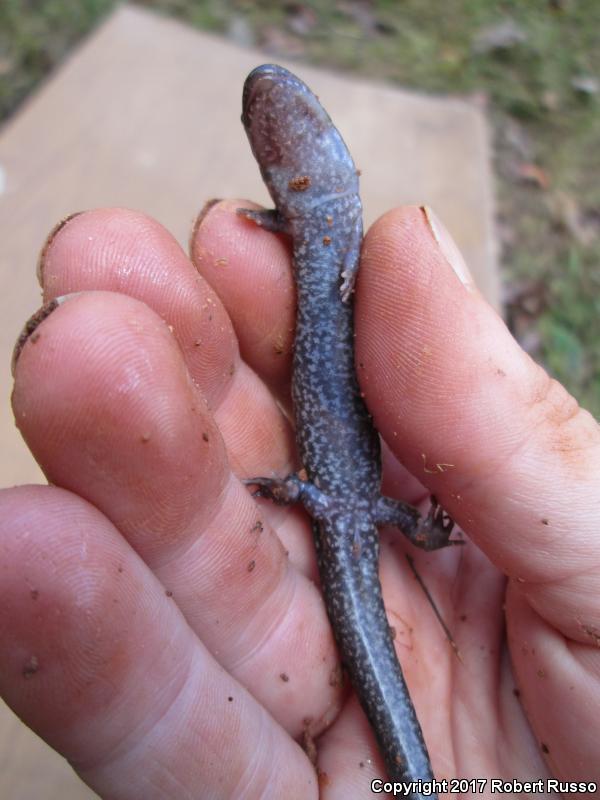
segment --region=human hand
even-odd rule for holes
[[[287,403],[293,320],[293,293],[287,243],[235,216],[236,202],[210,208],[192,237],[192,258],[210,285],[197,275],[167,231],[141,215],[118,210],[89,212],[70,220],[45,247],[42,273],[46,300],[79,291],[46,319],[25,344],[17,365],[14,405],[18,425],[52,485],[3,491],[0,636],[5,644],[0,691],[21,717],[67,757],[88,783],[104,797],[317,797],[313,768],[293,738],[317,737],[322,797],[362,797],[383,768],[357,702],[340,685],[335,649],[318,591],[309,527],[303,512],[254,502],[235,476],[285,474],[296,465],[290,426],[275,399]],[[385,491],[417,502],[425,493],[397,462],[394,452],[438,497],[474,542],[448,552],[414,555],[420,571],[455,638],[463,662],[458,661],[407,567],[401,535],[384,532],[381,565],[384,594],[400,657],[438,777],[594,777],[600,700],[595,537],[599,437],[596,423],[522,353],[480,296],[459,284],[419,210],[402,209],[382,218],[367,236],[357,294],[357,365],[367,402],[388,445]],[[520,698],[513,693],[515,682],[505,643],[503,603]],[[507,584],[479,547],[512,577]]]

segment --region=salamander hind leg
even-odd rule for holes
[[[386,497],[380,497],[376,507],[376,524],[395,526],[416,546],[423,550],[430,551],[453,545],[464,545],[464,540],[450,538],[454,525],[453,521],[437,502],[436,498],[432,496],[430,509],[424,518],[415,507],[402,501]]]
[[[327,516],[331,506],[331,502],[329,496],[320,490],[310,481],[302,480],[295,472],[282,479],[263,477],[246,479],[242,482],[248,486],[257,486],[252,496],[267,498],[279,505],[286,505],[301,502],[312,517],[318,519]]]

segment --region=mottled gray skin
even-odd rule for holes
[[[436,510],[424,521],[413,507],[380,496],[381,474],[379,439],[360,395],[354,364],[352,287],[358,266],[362,227],[357,171],[342,138],[312,92],[295,75],[276,65],[263,65],[249,74],[244,87],[242,120],[263,177],[277,208],[271,212],[239,212],[269,229],[290,233],[293,243],[293,260],[298,303],[293,365],[293,395],[298,449],[309,480],[293,475],[281,480],[257,477],[246,482],[260,487],[257,493],[283,503],[302,500],[312,517],[322,589],[342,660],[373,729],[391,780],[432,780],[432,772],[421,730],[397,659],[383,602],[378,574],[378,523],[399,524],[413,542],[429,550],[448,543],[449,528]],[[410,797],[424,797],[417,790]]]

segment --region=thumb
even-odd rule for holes
[[[600,507],[600,429],[591,415],[578,407],[577,402],[519,347],[504,324],[474,286],[454,244],[421,208],[405,207],[390,212],[376,222],[365,238],[356,304],[357,360],[359,379],[377,428],[400,460],[436,494],[450,514],[504,572],[522,579],[543,581],[556,576],[557,564],[578,560],[581,567],[589,570],[589,557],[600,563],[600,552],[595,544]]]
[[[518,346],[503,323],[472,284],[455,247],[432,229],[430,218],[419,208],[400,208],[379,219],[365,239],[357,296],[357,366],[362,389],[379,431],[401,461],[437,495],[448,512],[509,578],[505,600],[507,635],[512,665],[530,724],[553,773],[567,778],[598,776],[597,742],[600,731],[600,554],[597,531],[600,514],[600,430],[592,416]]]

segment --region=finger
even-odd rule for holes
[[[372,787],[372,782],[386,775],[384,766],[374,737],[356,697],[352,697],[346,705],[335,723],[319,740],[318,755],[318,764],[323,800],[332,800],[365,796],[365,787]]]
[[[365,241],[357,297],[357,360],[362,388],[379,430],[401,460],[440,498],[453,517],[467,530],[505,572],[529,580],[542,581],[587,569],[600,561],[595,541],[596,521],[600,511],[600,433],[595,420],[518,347],[503,323],[472,285],[464,284],[450,266],[451,248],[439,246],[426,215],[419,208],[402,208],[385,215],[372,228]]]
[[[474,288],[451,240],[421,209],[405,208],[391,212],[377,222],[366,238],[357,294],[357,360],[362,388],[379,430],[402,461],[440,498],[445,507],[509,578],[506,611],[512,662],[528,721],[552,768],[560,777],[593,776],[597,762],[585,744],[598,710],[595,700],[600,663],[596,634],[600,627],[599,590],[600,558],[595,540],[600,504],[600,434],[595,420],[519,348],[499,318]],[[573,692],[582,675],[590,676],[587,692]],[[574,723],[566,732],[563,723],[565,712]]]
[[[230,462],[239,475],[254,475],[267,462],[272,469],[284,471],[292,467],[294,448],[290,426],[262,383],[240,358],[234,331],[225,309],[212,289],[196,272],[176,241],[160,224],[145,215],[124,209],[100,209],[76,215],[53,231],[42,251],[39,269],[46,302],[67,293],[90,290],[104,290],[123,293],[143,301],[171,326],[190,374],[200,387],[210,405],[226,443]]]
[[[23,347],[17,365],[13,401],[17,422],[30,448],[51,481],[89,500],[114,523],[174,597],[189,623],[221,663],[269,707],[294,735],[302,730],[302,721],[307,714],[320,719],[326,706],[335,707],[340,690],[330,686],[329,675],[338,662],[320,596],[313,583],[291,565],[282,546],[245,488],[231,474],[222,440],[205,401],[189,377],[178,348],[167,326],[144,303],[116,293],[95,292],[71,296],[42,322]]]
[[[70,761],[82,778],[102,796],[127,800],[135,798],[192,797],[204,796],[235,797],[242,787],[251,796],[317,798],[315,774],[301,750],[258,705],[249,694],[222,669],[198,641],[174,603],[157,580],[109,522],[92,505],[54,487],[23,487],[0,492],[0,540],[3,554],[0,587],[0,637],[5,644],[0,655],[0,692],[18,715]]]
[[[531,593],[513,581],[507,594],[507,632],[521,696],[540,749],[543,753],[553,775],[569,779],[596,780],[600,778],[598,759],[598,741],[600,710],[600,659],[598,645],[600,629],[596,602],[596,614],[589,602],[581,603],[575,618],[585,645],[566,637],[552,625],[547,623],[548,610],[543,615],[536,613],[530,598]],[[579,594],[571,581],[560,587],[560,594]],[[598,579],[593,579],[587,583],[597,599],[600,588]],[[558,604],[555,598],[548,601],[552,615]],[[571,599],[562,605],[566,612],[572,604]]]
[[[213,288],[227,309],[236,331],[244,359],[278,395],[286,396],[289,390],[295,307],[295,295],[291,267],[291,250],[289,237],[272,234],[237,214],[236,210],[241,207],[254,208],[254,204],[241,200],[229,200],[216,203],[203,210],[195,226],[190,243],[191,258],[200,273]]]

